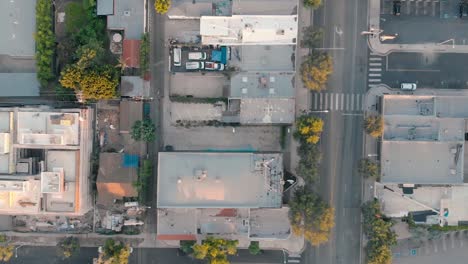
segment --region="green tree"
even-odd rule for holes
[[[333,62],[331,57],[327,53],[321,52],[315,52],[304,61],[301,66],[301,78],[304,86],[313,91],[320,91],[324,89],[325,85],[328,80],[329,76],[333,71]]]
[[[259,241],[251,241],[249,246],[248,248],[249,252],[253,255],[257,255],[261,253],[261,249],[259,243]]]
[[[143,34],[141,43],[140,48],[140,64],[141,75],[143,78],[145,74],[149,69],[149,63],[150,45],[150,41],[148,33],[144,33],[146,34]]]
[[[392,263],[392,256],[390,248],[396,244],[396,233],[392,230],[393,222],[385,218],[380,209],[380,203],[376,199],[366,203],[362,206],[363,222],[363,230],[369,240],[366,246],[366,250],[368,263],[377,264],[388,264]]]
[[[54,78],[52,66],[53,57],[55,48],[55,37],[53,29],[53,24],[52,1],[48,0],[38,0],[36,4],[36,32],[35,36],[36,46],[36,56],[35,54],[37,69],[37,77],[40,83],[43,87],[47,86],[48,82]]]
[[[201,244],[196,244],[192,246],[193,252],[193,256],[197,259],[201,260],[206,259],[211,264],[228,264],[227,255],[235,255],[237,252],[238,240],[229,240],[218,238],[211,237],[207,237]]]
[[[66,238],[60,241],[57,245],[59,249],[60,253],[65,259],[70,257],[78,253],[80,246],[78,238],[74,237],[66,237]]]
[[[371,115],[366,118],[365,121],[364,127],[366,132],[371,136],[375,138],[382,136],[383,132],[383,125],[384,125],[382,117],[379,115]]]
[[[196,244],[196,241],[192,240],[182,240],[178,243],[180,243],[180,248],[184,253],[188,254],[192,254],[194,251],[192,247]]]
[[[303,34],[302,47],[307,48],[315,48],[320,45],[321,40],[322,42],[323,36],[323,31],[320,27],[320,29],[316,29],[315,30],[313,26],[308,26],[303,29]]]
[[[295,191],[294,195],[289,204],[290,206],[290,219],[293,232],[297,235],[303,235],[305,239],[311,243],[311,245],[316,246],[328,241],[331,229],[334,227],[334,209],[329,206],[317,195],[302,187]]]
[[[359,161],[358,170],[358,172],[362,174],[364,178],[378,178],[380,169],[378,163],[368,158],[364,158]]]
[[[164,14],[167,13],[171,5],[171,0],[156,0],[154,5],[156,12],[160,14]]]
[[[297,153],[300,158],[298,165],[296,168],[296,173],[304,179],[308,183],[314,182],[318,174],[318,170],[320,163],[321,159],[321,155],[320,150],[318,146],[314,144],[307,144],[301,143],[297,149]]]
[[[154,141],[156,136],[155,133],[155,126],[151,119],[144,119],[143,121],[139,120],[134,123],[132,127],[130,132],[131,136],[134,140],[142,140],[146,142],[152,142]]]
[[[130,246],[126,245],[121,242],[117,242],[112,239],[107,239],[103,247],[102,253],[99,254],[98,263],[101,264],[128,264],[128,259],[130,255]]]
[[[315,9],[319,7],[322,4],[322,0],[303,0],[304,6],[310,8]]]

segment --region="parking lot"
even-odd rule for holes
[[[393,0],[381,0],[381,7],[380,28],[384,31],[380,34],[387,35],[399,34],[397,38],[393,40],[388,40],[384,43],[414,44],[429,43],[439,43],[459,45],[464,45],[468,44],[468,32],[466,28],[468,25],[468,16],[465,14],[461,19],[459,16],[459,0],[401,0],[400,11],[400,15],[394,15]]]
[[[228,48],[201,46],[203,47],[193,46],[184,46],[176,45],[172,47],[170,52],[171,56],[171,72],[194,72],[198,71],[203,72],[205,71],[210,72],[218,72],[224,70],[227,59],[228,54],[227,53]],[[193,68],[188,66],[193,64]],[[209,68],[209,65],[214,66]]]

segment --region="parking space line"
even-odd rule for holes
[[[424,69],[388,69],[388,68],[387,66],[387,71],[405,72],[434,72],[440,72],[441,70]]]
[[[444,252],[447,251],[446,239],[445,235],[442,239],[442,248]]]

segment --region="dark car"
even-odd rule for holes
[[[393,1],[393,15],[398,16],[400,15],[401,3],[401,1],[400,0],[397,0]]]
[[[463,2],[460,2],[459,5],[459,17],[462,18],[465,14],[466,16],[468,9],[467,11],[468,7],[467,9],[467,4]]]

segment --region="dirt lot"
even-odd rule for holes
[[[223,89],[226,89],[229,84],[227,78],[221,73],[206,73],[204,76],[200,73],[177,73],[170,76],[170,89],[171,95],[191,95],[194,97],[215,98],[223,96]]]

